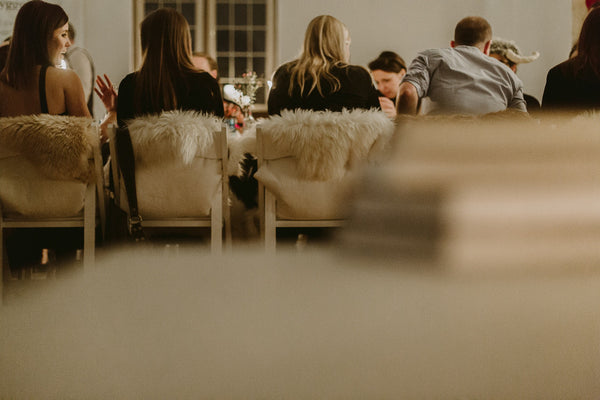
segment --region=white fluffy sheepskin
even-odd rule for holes
[[[213,132],[220,130],[222,124],[219,118],[192,111],[168,111],[158,115],[150,115],[134,119],[128,123],[133,146],[135,150],[136,163],[145,163],[180,162],[187,165],[191,164],[195,156],[212,150],[214,145]]]
[[[22,154],[28,159],[46,176],[56,179],[70,180],[74,179],[89,182],[93,180],[93,169],[89,162],[93,152],[93,146],[98,146],[99,142],[98,134],[91,118],[41,114],[35,115],[0,118],[0,148]]]
[[[292,111],[286,110],[261,122],[259,128],[273,138],[274,145],[282,152],[291,154],[298,159],[298,175],[304,179],[326,180],[343,177],[346,169],[356,163],[375,158],[388,143],[394,129],[394,124],[382,111],[356,109],[351,111],[345,110],[341,112],[298,110]],[[245,152],[256,154],[256,137],[243,135],[241,139],[230,145],[230,171]]]

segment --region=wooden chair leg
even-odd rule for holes
[[[211,211],[211,250],[212,254],[221,254],[222,252],[223,219],[223,207],[222,194],[220,189],[215,195],[213,201],[213,205]]]
[[[96,205],[96,189],[94,184],[88,184],[86,191],[86,195],[84,207],[84,249],[83,262],[84,270],[92,268],[95,262],[95,239]]]
[[[10,272],[9,267],[7,260],[7,256],[4,252],[4,241],[2,221],[1,208],[0,211],[0,307],[3,303],[4,293],[4,284]]]
[[[265,190],[264,193],[264,239],[265,251],[269,253],[274,253],[276,249],[276,201],[274,195],[267,190]]]

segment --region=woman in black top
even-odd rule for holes
[[[300,109],[340,111],[344,108],[349,109],[361,108],[365,109],[380,108],[378,95],[368,71],[362,67],[348,64],[350,39],[348,31],[342,22],[331,16],[323,15],[315,18],[309,23],[305,36],[303,51],[298,59],[283,65],[276,72],[273,79],[273,85],[269,94],[268,109],[269,114],[278,114],[284,109]]]
[[[600,39],[600,8],[594,8],[588,15],[584,21],[578,42],[577,55],[570,59],[552,68],[548,74],[543,96],[542,105],[542,110],[583,110],[600,109]]]
[[[276,71],[268,100],[268,115],[280,114],[282,110],[293,110],[298,109],[339,112],[345,109],[380,109],[378,94],[368,71],[361,66],[348,65],[350,40],[348,31],[344,24],[332,16],[322,15],[313,19],[307,27],[302,54],[297,60],[283,65]],[[248,157],[243,162],[244,175],[240,178],[230,176],[230,185],[233,192],[249,209],[257,206],[257,183],[253,176],[258,164],[255,159]]]
[[[139,70],[126,76],[119,85],[119,97],[117,105],[117,117],[119,126],[123,126],[127,121],[138,116],[172,110],[193,110],[223,117],[224,112],[219,84],[209,73],[197,71],[192,61],[191,37],[188,23],[182,15],[173,9],[161,8],[149,14],[141,23],[141,42],[144,62]]]
[[[191,37],[188,23],[183,16],[172,8],[161,8],[147,15],[141,25],[141,42],[143,61],[139,70],[126,76],[119,85],[117,108],[117,121],[120,128],[126,127],[128,122],[135,118],[150,114],[159,114],[164,111],[177,110],[191,110],[222,117],[224,113],[222,98],[218,83],[209,73],[197,70],[192,61]],[[129,202],[130,214],[130,231],[137,240],[142,236],[141,227],[137,215],[137,200],[135,196],[135,167],[133,147],[127,130],[117,132],[116,143],[118,159]],[[116,96],[108,84],[99,79],[97,92],[105,104],[110,103]]]

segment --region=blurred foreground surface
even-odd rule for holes
[[[589,270],[447,270],[312,251],[268,257],[252,251],[218,258],[184,250],[175,255],[159,251],[109,253],[93,271],[56,281],[10,301],[0,311],[0,391],[2,398],[95,399],[232,398],[390,398],[399,399],[507,398],[534,399],[596,398],[600,390],[600,273]]]
[[[391,158],[386,165],[371,169],[356,192],[352,217],[328,249],[279,246],[277,255],[267,257],[257,249],[236,247],[234,253],[214,258],[198,247],[106,251],[93,270],[48,282],[12,298],[0,310],[0,398],[177,399],[331,399],[598,399],[600,395],[600,172],[600,120],[594,115],[577,119],[494,123],[481,120],[434,120],[424,124],[410,121],[399,126]]]

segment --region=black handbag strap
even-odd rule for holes
[[[115,137],[115,145],[117,154],[117,160],[125,188],[129,207],[129,218],[128,222],[130,234],[135,241],[141,241],[145,239],[142,224],[142,219],[138,211],[138,207],[135,176],[135,159],[130,134],[128,127],[118,127]]]

